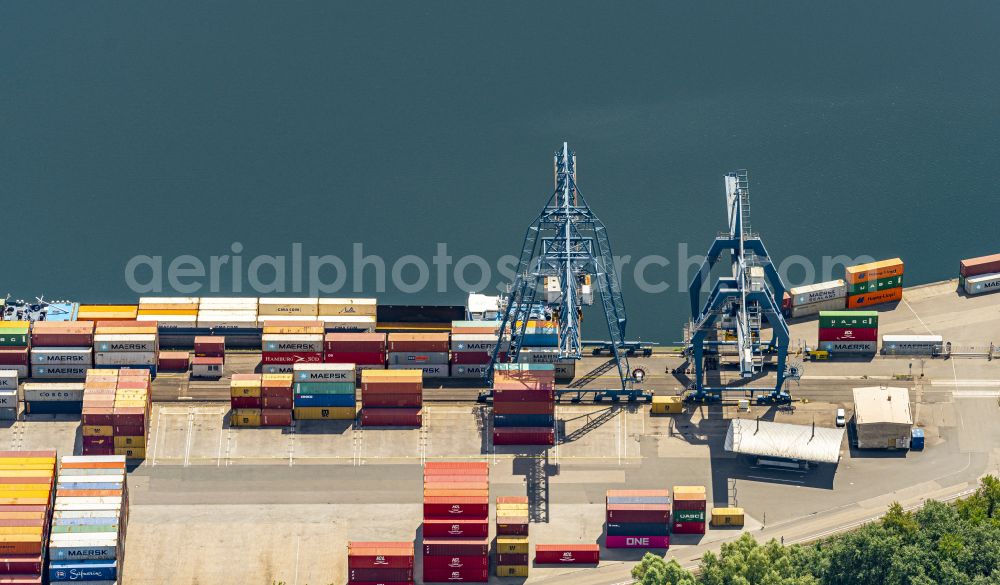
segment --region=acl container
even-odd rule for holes
[[[125,456],[69,456],[61,458],[49,546],[50,563],[48,572],[50,584],[66,581],[81,583],[121,583],[120,571],[124,561],[124,547],[128,517],[128,495]]]
[[[371,583],[380,583],[384,585],[409,585],[413,583],[414,553],[414,546],[412,542],[348,542],[348,585],[361,585]]]
[[[52,495],[54,488],[56,455],[55,451],[2,451],[0,455],[0,486],[4,494],[0,508],[0,517],[11,518],[7,526],[0,529],[0,556],[5,561],[0,564],[0,583],[42,583],[44,578],[44,562],[46,557],[52,511]]]
[[[535,548],[535,563],[540,564],[583,565],[599,564],[600,559],[600,547],[596,544],[537,544]]]
[[[488,515],[489,511],[489,465],[483,462],[427,462],[424,469],[424,504],[423,581],[427,583],[448,582],[487,582],[489,565]]]

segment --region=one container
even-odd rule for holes
[[[608,548],[630,548],[653,549],[669,549],[669,536],[606,536],[604,545]]]

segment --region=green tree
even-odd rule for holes
[[[674,560],[666,561],[661,557],[647,552],[641,561],[632,568],[632,576],[637,585],[696,585],[699,583],[691,573],[685,570]]]

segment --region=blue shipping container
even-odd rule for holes
[[[120,518],[116,515],[110,515],[102,517],[74,518],[53,518],[52,523],[54,526],[58,525],[62,526],[101,525],[114,524],[118,524]]]
[[[82,401],[32,401],[30,402],[25,402],[25,414],[82,414]]]
[[[346,407],[355,406],[356,402],[354,394],[317,394],[313,395],[301,394],[295,394],[293,401],[294,407]]]
[[[554,347],[558,346],[558,336],[554,334],[526,334],[522,338],[522,346],[527,347]]]
[[[919,428],[914,428],[911,432],[910,448],[914,450],[923,450],[925,443],[925,437],[924,430]]]
[[[61,561],[51,562],[49,566],[49,580],[55,582],[78,581],[114,581],[117,577],[117,561],[92,560],[94,561]]]
[[[95,483],[85,482],[77,483],[71,482],[63,483],[61,482],[57,484],[57,497],[59,495],[58,490],[119,490],[123,489],[123,484],[120,482],[103,482]]]
[[[95,546],[91,544],[61,543],[57,542],[50,545],[49,550],[50,559],[52,562],[59,561],[66,561],[75,563],[80,561],[91,560],[114,560],[117,556],[117,543],[113,546]],[[110,539],[113,543],[118,539]],[[99,541],[103,544],[109,541]]]
[[[493,423],[495,427],[553,427],[554,423],[554,415],[540,414],[499,414],[493,413]]]

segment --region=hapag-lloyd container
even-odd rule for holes
[[[838,279],[836,280],[792,288],[788,291],[791,298],[791,304],[793,308],[800,305],[813,304],[843,298],[847,296],[847,286],[844,280]]]
[[[848,296],[848,307],[849,309],[876,305],[901,301],[903,296],[903,287],[898,287],[875,292]]]
[[[539,564],[561,564],[565,565],[592,564],[598,564],[600,560],[600,547],[596,544],[537,544],[535,548],[535,562]]]
[[[845,270],[845,279],[850,285],[897,276],[902,276],[904,272],[904,265],[902,260],[898,258],[880,261],[848,267]]]
[[[669,549],[669,536],[607,536],[605,540],[605,546],[608,548],[631,548],[654,549]]]
[[[963,287],[967,295],[975,295],[992,292],[1000,291],[1000,272],[974,276],[966,278]]]

